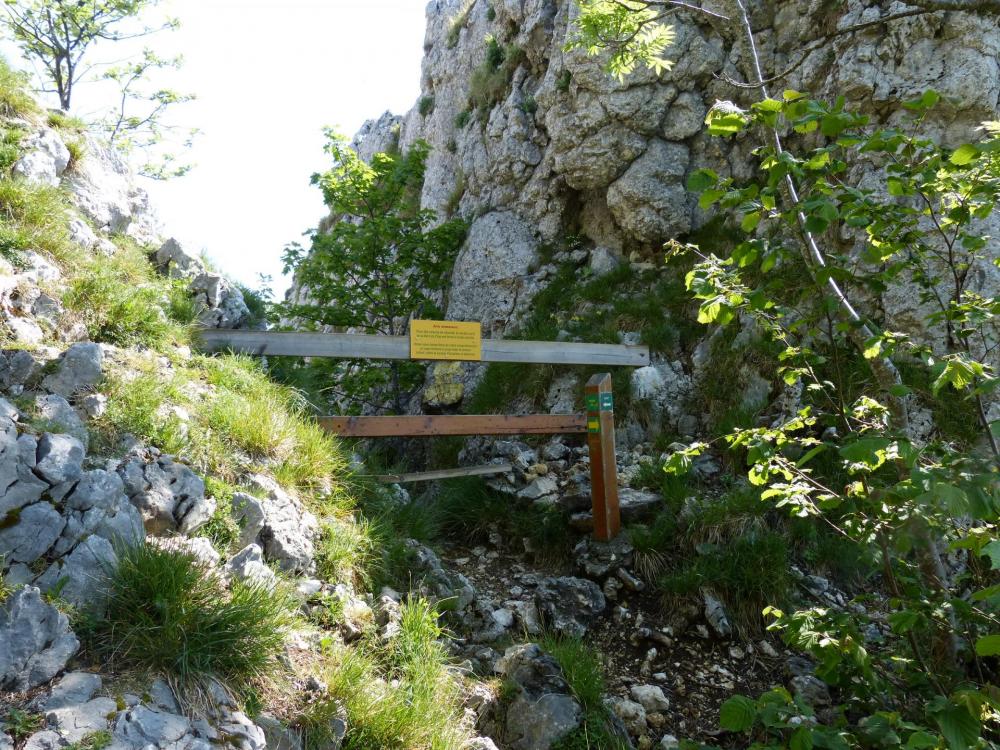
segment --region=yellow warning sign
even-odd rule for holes
[[[410,328],[410,359],[423,360],[479,361],[482,359],[481,324],[476,322],[436,321],[430,320],[412,320]]]

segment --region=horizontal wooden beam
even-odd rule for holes
[[[323,429],[344,437],[368,438],[373,437],[405,437],[539,434],[587,433],[587,420],[585,414],[562,414],[554,415],[540,414],[536,415],[429,415],[403,416],[329,417],[320,417],[317,421]]]
[[[355,334],[284,332],[204,329],[199,332],[200,344],[207,349],[216,350],[230,349],[254,355],[320,357],[356,359],[410,359],[409,337],[405,336],[380,336]],[[618,366],[644,366],[650,363],[649,347],[630,345],[596,344],[572,342],[549,342],[494,339],[483,339],[482,344],[482,362],[513,362],[547,364]]]
[[[475,476],[482,476],[506,473],[512,471],[512,463],[501,463],[479,466],[466,467],[399,474],[380,475],[376,477],[379,482],[397,484],[440,480],[452,478]]]

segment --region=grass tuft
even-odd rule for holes
[[[0,116],[8,118],[23,117],[35,115],[39,112],[38,104],[28,92],[29,88],[28,75],[12,68],[5,59],[0,58]]]
[[[109,583],[110,598],[106,616],[87,625],[90,644],[95,653],[117,667],[148,674],[160,674],[184,689],[200,689],[214,678],[238,695],[249,685],[265,682],[281,669],[278,659],[291,618],[290,603],[266,587],[233,581],[227,591],[220,577],[204,568],[193,556],[145,544],[119,549],[119,564]]]
[[[186,343],[190,337],[189,332],[197,317],[197,310],[182,282],[169,280],[156,275],[144,252],[132,243],[121,241],[121,246],[114,256],[88,259],[72,269],[69,288],[64,296],[65,307],[79,316],[86,326],[91,340],[126,347],[139,345],[160,350],[172,343]]]
[[[473,107],[486,113],[504,100],[509,92],[512,79],[515,71],[526,59],[524,50],[517,45],[501,45],[493,35],[487,37],[485,58],[482,64],[474,70],[470,81],[469,100]]]
[[[307,750],[327,747],[330,740],[330,720],[341,711],[346,713],[348,732],[343,745],[344,750],[397,750],[401,748],[433,748],[437,750],[458,750],[466,745],[471,733],[463,716],[461,680],[450,668],[436,613],[427,601],[417,600],[403,605],[399,634],[388,643],[371,642],[362,648],[331,647],[326,656],[325,680],[328,686],[327,697],[307,707],[297,723],[302,728]]]
[[[0,255],[16,264],[21,254],[30,250],[39,251],[61,262],[69,261],[73,254],[73,247],[69,239],[66,198],[60,190],[50,186],[34,184],[22,180],[0,179]]]

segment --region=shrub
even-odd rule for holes
[[[556,82],[556,87],[559,92],[568,92],[572,79],[572,73],[568,70],[563,70],[559,75]]]
[[[197,689],[215,678],[239,695],[249,686],[266,681],[279,670],[278,658],[292,616],[288,598],[263,586],[234,581],[227,592],[221,578],[204,568],[192,555],[166,550],[146,543],[120,549],[118,566],[110,580],[107,615],[88,624],[89,643],[95,653],[118,668],[160,674],[184,688]]]
[[[456,117],[454,123],[456,129],[464,129],[471,120],[472,114],[471,110],[466,109],[459,113]]]
[[[426,117],[433,112],[435,104],[435,97],[432,95],[427,95],[420,98],[418,106],[418,111],[422,117]]]

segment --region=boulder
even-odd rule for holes
[[[169,456],[162,456],[148,463],[136,455],[127,459],[118,466],[117,471],[123,481],[126,494],[141,514],[146,531],[152,535],[162,535],[183,529],[189,533],[208,520],[214,511],[214,501],[205,498],[204,482],[184,464],[176,462]]]
[[[114,698],[100,697],[85,702],[47,710],[46,717],[48,727],[59,734],[66,743],[75,743],[98,731],[106,731],[108,727],[108,717],[118,712],[117,702]]]
[[[50,693],[42,702],[41,707],[47,711],[85,703],[91,699],[102,687],[102,678],[98,675],[90,672],[70,672],[60,679],[53,687]]]
[[[104,470],[92,470],[84,473],[80,480],[66,498],[64,514],[67,520],[62,536],[55,548],[56,554],[65,554],[80,540],[90,536],[100,537],[114,544],[136,544],[145,537],[141,516],[124,493],[122,480],[118,474]]]
[[[43,556],[59,537],[65,525],[65,520],[51,504],[43,501],[10,511],[5,517],[3,527],[0,531],[0,555],[6,565],[17,562],[29,565]]]
[[[589,627],[606,608],[606,600],[600,587],[592,581],[586,579],[571,577],[550,577],[541,580],[535,592],[536,605],[548,627],[557,634],[575,638],[582,638]]]
[[[106,581],[117,565],[118,558],[111,543],[105,538],[94,535],[86,538],[63,557],[53,562],[37,580],[37,585],[45,591],[58,589],[60,598],[82,610],[94,613],[100,613],[106,604],[108,594]]]
[[[252,475],[249,479],[266,497],[262,500],[243,493],[236,493],[233,498],[233,515],[242,528],[240,543],[245,547],[256,542],[262,548],[266,559],[275,562],[282,571],[308,574],[314,567],[314,543],[318,535],[318,523],[315,516],[271,479],[262,475]]]
[[[103,350],[99,344],[84,342],[71,345],[60,358],[56,372],[46,377],[42,383],[43,388],[53,393],[67,398],[87,389],[93,388],[103,378]]]
[[[531,293],[523,288],[531,265],[535,261],[538,241],[533,227],[514,212],[489,212],[474,221],[470,227],[467,239],[456,260],[449,293],[448,318],[454,320],[481,320],[484,325],[484,334],[493,331],[501,333],[508,330],[530,301]]]
[[[162,271],[172,278],[192,278],[204,272],[204,265],[198,256],[188,252],[180,241],[175,238],[169,238],[160,246],[155,255],[155,262]]]
[[[85,450],[80,440],[69,435],[46,433],[38,440],[37,449],[37,458],[34,470],[42,478],[53,485],[75,481],[81,477],[83,471],[82,466]]]
[[[195,300],[203,305],[203,309],[199,316],[199,322],[207,328],[233,329],[244,327],[249,321],[251,316],[242,292],[224,277],[218,274],[203,272],[195,277],[190,284],[190,290]]]
[[[66,664],[79,648],[79,642],[69,625],[68,618],[53,606],[43,601],[39,589],[28,586],[10,595],[0,608],[0,689],[11,691],[23,691],[32,689],[46,683],[65,668]]]
[[[687,147],[654,139],[647,149],[607,191],[608,206],[617,223],[636,240],[643,242],[660,242],[689,231],[691,227],[691,212],[688,207],[689,195],[683,181],[689,161],[689,153]]]
[[[233,578],[252,584],[260,585],[273,589],[277,584],[278,580],[276,575],[265,563],[263,557],[263,551],[259,545],[251,544],[232,557],[225,567],[226,573]]]
[[[579,726],[583,716],[583,709],[573,696],[557,662],[536,644],[523,644],[508,648],[499,664],[499,669],[515,693],[507,708],[504,737],[506,746],[514,750],[549,750],[553,744]]]
[[[83,421],[77,412],[62,395],[51,394],[53,395],[40,395],[36,397],[35,404],[38,419],[42,421],[49,429],[55,432],[68,434],[80,441],[86,451],[89,443],[89,433]]]
[[[475,590],[470,581],[462,574],[445,570],[437,556],[431,549],[414,540],[407,540],[406,545],[409,552],[410,571],[413,579],[411,587],[423,595],[438,601],[448,602],[448,609],[460,612],[464,610],[475,600]]]
[[[65,172],[70,160],[70,152],[56,131],[50,128],[43,128],[42,130],[23,140],[20,144],[22,155],[14,165],[13,172],[31,182],[53,186],[59,186],[61,175]]]

